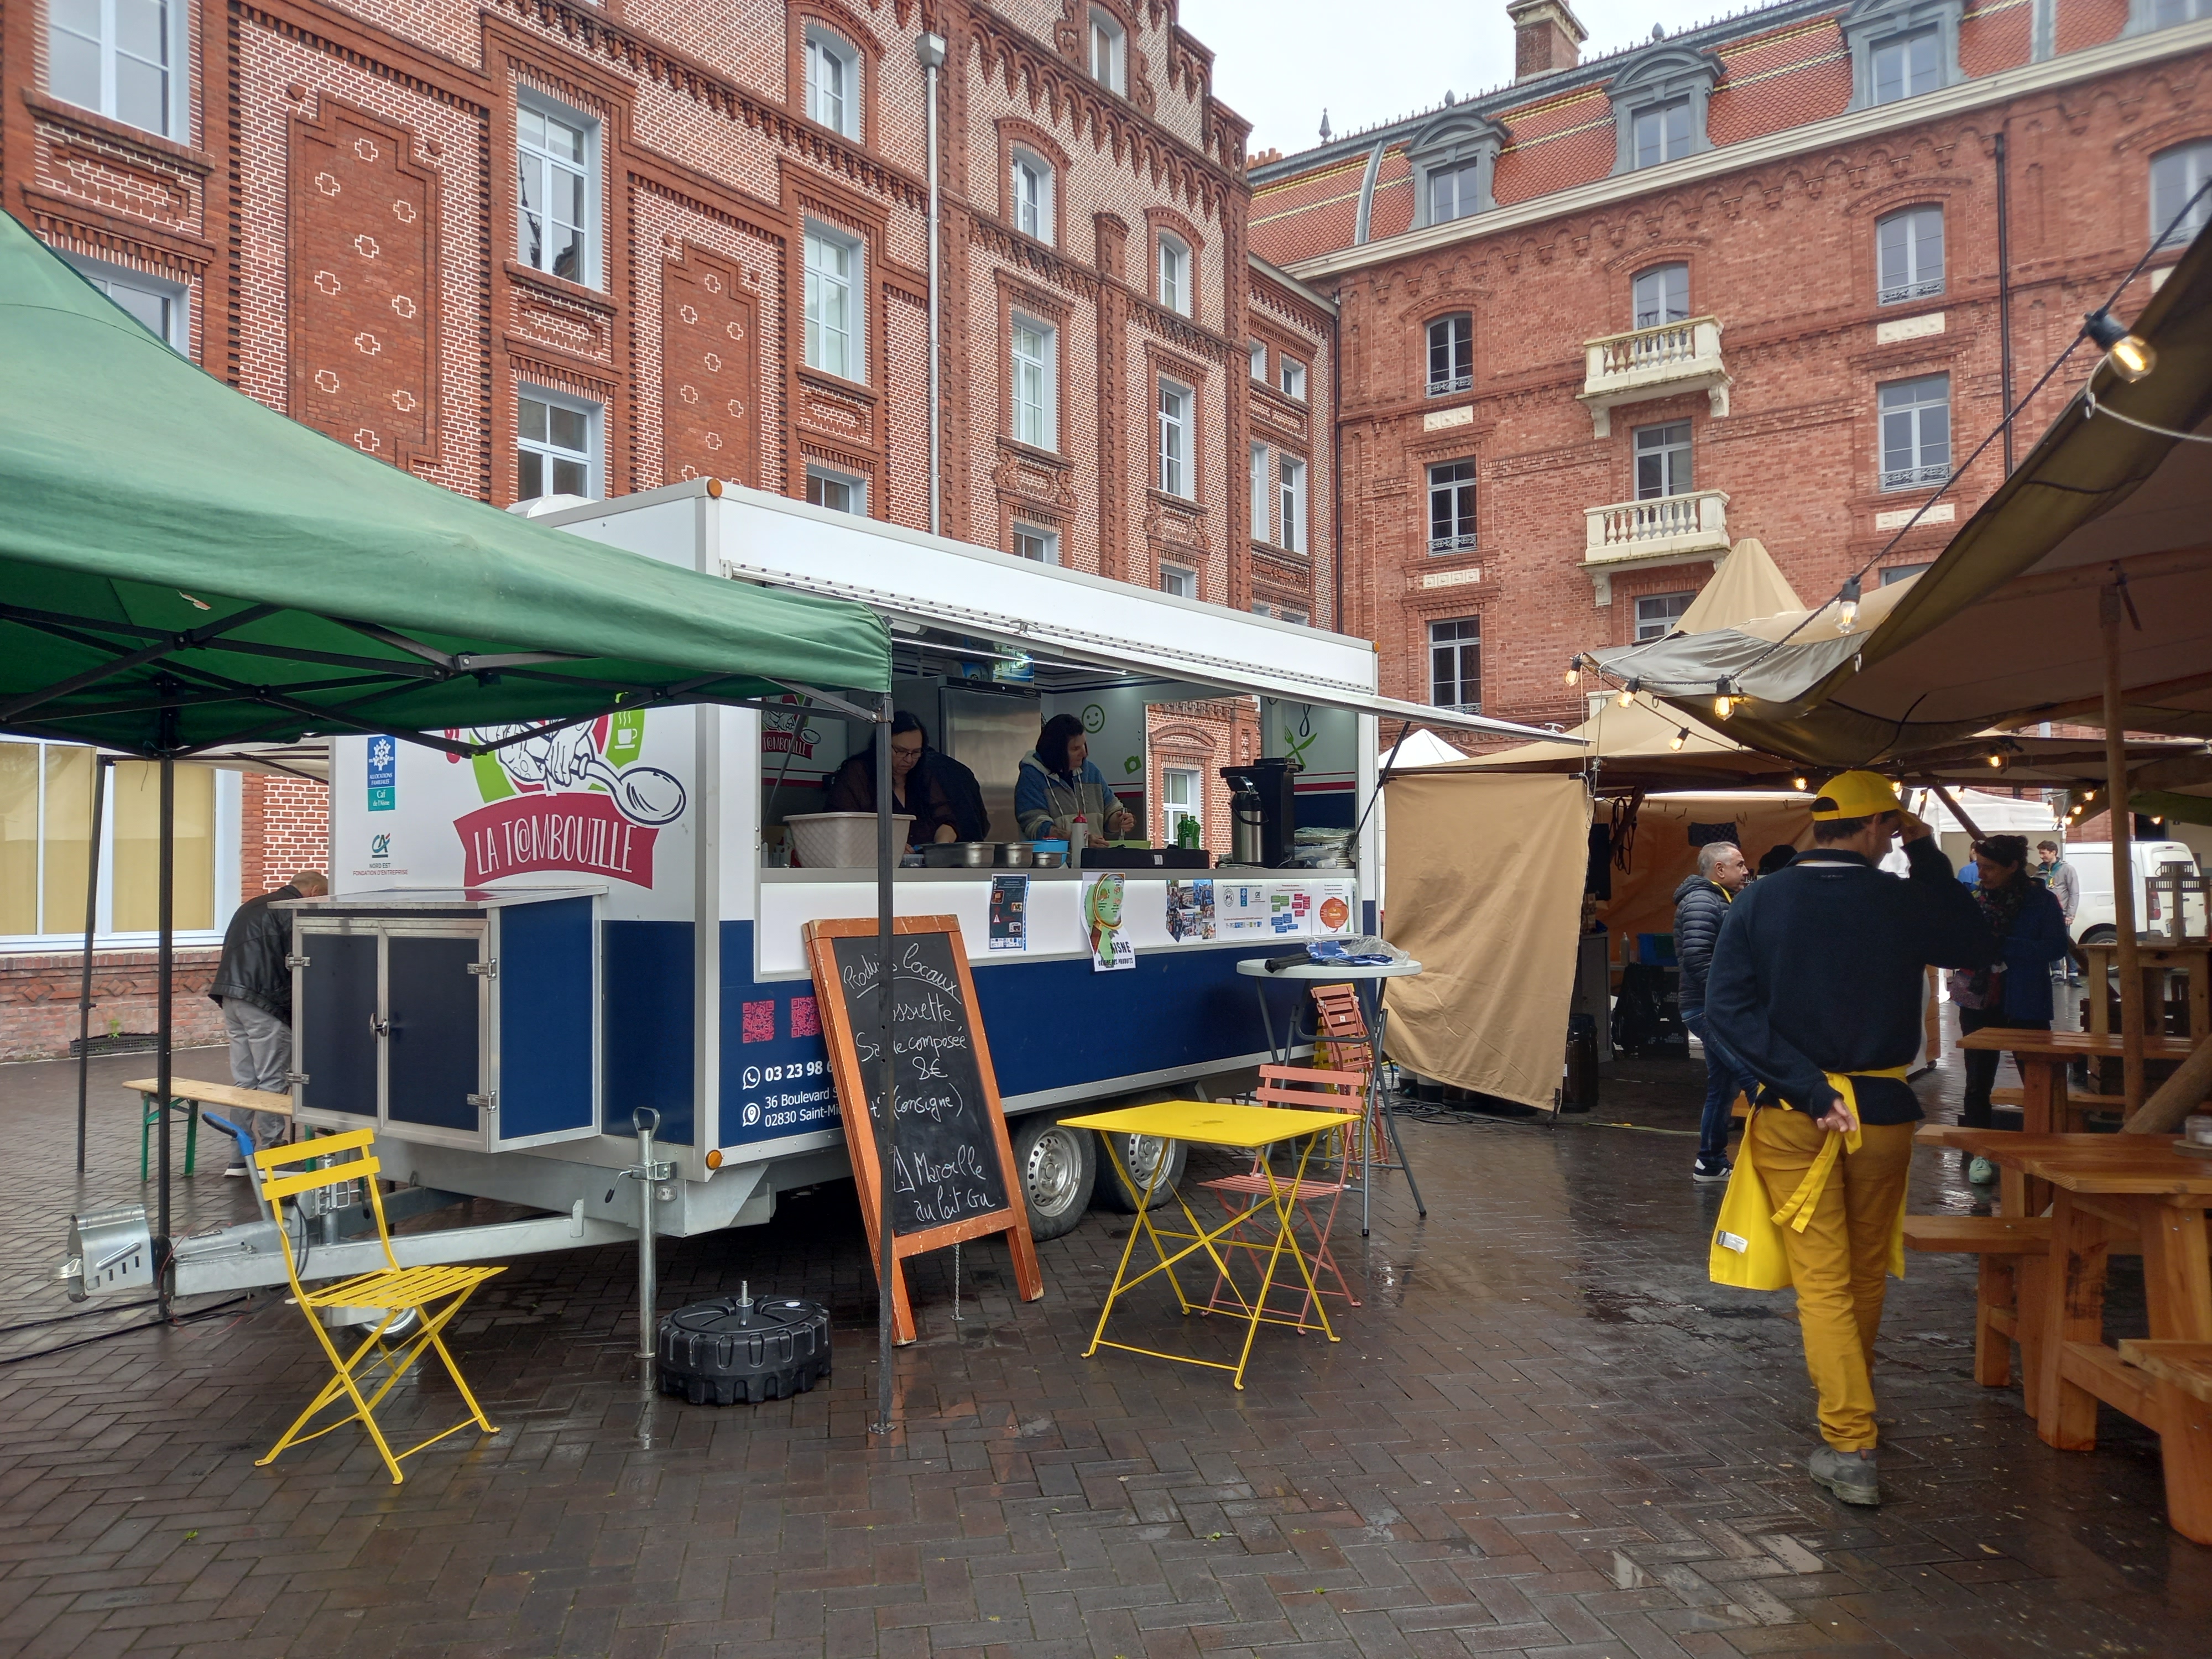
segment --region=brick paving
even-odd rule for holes
[[[873,1292],[848,1185],[789,1200],[770,1225],[663,1248],[663,1306],[750,1284],[826,1300],[838,1321],[838,1371],[813,1394],[755,1407],[695,1407],[641,1391],[634,1362],[634,1254],[619,1248],[524,1259],[486,1288],[454,1346],[502,1433],[426,1451],[395,1490],[353,1430],[252,1467],[322,1378],[321,1359],[280,1297],[0,1368],[0,1654],[20,1659],[220,1655],[224,1659],[467,1659],[491,1656],[726,1659],[753,1653],[841,1659],[1384,1659],[1525,1653],[1555,1659],[1753,1656],[2212,1654],[2212,1555],[2164,1528],[2155,1442],[2108,1413],[2093,1455],[2045,1449],[2008,1391],[1980,1390],[1970,1379],[1971,1264],[1919,1256],[1892,1296],[1881,1353],[1887,1506],[1845,1510],[1802,1477],[1814,1420],[1787,1298],[1718,1291],[1702,1273],[1715,1193],[1687,1181],[1698,1069],[1689,1062],[1620,1061],[1590,1119],[1416,1122],[1407,1132],[1432,1212],[1418,1224],[1401,1188],[1382,1195],[1371,1241],[1346,1228],[1338,1251],[1366,1304],[1341,1316],[1342,1343],[1266,1332],[1241,1396],[1223,1376],[1121,1354],[1080,1358],[1125,1223],[1105,1213],[1042,1248],[1048,1298],[1014,1303],[995,1247],[969,1250],[962,1323],[940,1260],[913,1273],[924,1339],[897,1361],[903,1431],[888,1444],[872,1436]],[[91,1175],[70,1176],[74,1071],[65,1064],[0,1066],[0,1115],[10,1148],[0,1249],[0,1359],[147,1316],[134,1310],[23,1331],[21,1322],[71,1311],[48,1278],[68,1212],[135,1194],[135,1134],[115,1085],[146,1060],[95,1061]],[[240,1182],[179,1181],[180,1228],[214,1224],[251,1208]],[[449,1385],[428,1382],[392,1401],[395,1420],[443,1425],[457,1409]],[[1954,1163],[1921,1157],[1916,1206],[1967,1208]],[[2141,1307],[2124,1261],[2114,1270],[2116,1324]],[[1942,1115],[1959,1086],[1954,1066],[1921,1081]],[[221,1052],[195,1051],[179,1072],[221,1078]]]

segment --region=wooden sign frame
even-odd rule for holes
[[[1009,1205],[1006,1211],[975,1216],[902,1237],[893,1228],[891,1285],[896,1341],[902,1346],[915,1340],[916,1330],[903,1273],[903,1259],[981,1237],[1007,1234],[1018,1292],[1024,1302],[1040,1299],[1044,1293],[1041,1271],[1027,1220],[1025,1193],[1014,1160],[992,1058],[975,1000],[974,980],[956,915],[895,917],[892,937],[948,934],[967,1013],[987,1114]],[[884,1210],[874,1124],[866,1107],[872,1079],[864,1078],[856,1045],[856,1023],[867,1017],[848,1005],[835,957],[835,940],[856,938],[873,942],[879,935],[879,922],[871,918],[808,921],[803,933],[823,1035],[828,1047],[848,1148],[866,1225],[872,1268],[880,1271]],[[896,1113],[890,1114],[890,1137],[896,1143]]]

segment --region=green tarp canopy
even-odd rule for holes
[[[880,693],[890,686],[889,633],[862,605],[713,578],[546,528],[422,481],[270,410],[180,358],[94,289],[13,218],[0,216],[0,729],[142,753],[185,755],[215,744],[364,731],[415,732],[578,717],[623,707],[775,697],[790,684]]]

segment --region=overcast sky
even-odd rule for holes
[[[1180,20],[1215,53],[1214,94],[1254,124],[1250,149],[1279,148],[1287,153],[1315,145],[1323,106],[1338,136],[1439,104],[1447,88],[1461,98],[1491,89],[1512,80],[1514,34],[1502,0],[1448,3],[1440,0],[1181,0]],[[1655,22],[1672,32],[1711,20],[1734,6],[1680,3],[1680,0],[1570,0],[1589,33],[1585,58],[1648,39]]]

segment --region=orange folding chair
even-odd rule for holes
[[[1326,1069],[1364,1074],[1372,1066],[1370,1036],[1357,991],[1352,984],[1314,984],[1310,992],[1315,1011],[1316,1063]]]
[[[253,1156],[262,1193],[280,1226],[293,1295],[336,1373],[257,1467],[270,1464],[283,1451],[354,1421],[362,1423],[397,1485],[404,1480],[399,1461],[473,1424],[487,1434],[499,1431],[487,1419],[441,1339],[441,1330],[482,1284],[505,1268],[452,1266],[400,1267],[394,1257],[376,1177],[381,1166],[369,1148],[374,1132],[364,1129],[257,1152]],[[362,1201],[373,1209],[386,1266],[310,1291],[303,1284],[282,1201],[290,1198],[305,1237],[308,1194],[357,1182]],[[468,1418],[395,1455],[374,1416],[374,1409],[428,1349],[435,1349],[471,1414]],[[380,1310],[383,1316],[350,1355],[343,1357],[318,1313],[325,1308]],[[343,1399],[353,1407],[345,1416],[307,1432],[307,1426],[323,1409]],[[380,1364],[389,1371],[373,1395],[363,1397],[362,1382]],[[388,1328],[407,1324],[410,1313],[420,1320],[416,1328],[388,1346],[383,1340]],[[322,1168],[285,1173],[284,1166],[321,1161]],[[355,1156],[340,1163],[331,1155],[349,1152]]]
[[[1310,1261],[1315,1290],[1302,1289],[1297,1283],[1279,1282],[1273,1287],[1300,1297],[1296,1314],[1267,1308],[1260,1311],[1281,1317],[1301,1330],[1321,1328],[1307,1324],[1316,1293],[1341,1295],[1350,1305],[1359,1306],[1334,1259],[1328,1242],[1341,1198],[1354,1184],[1348,1180],[1351,1163],[1357,1159],[1367,1081],[1364,1073],[1263,1064],[1255,1099],[1261,1105],[1312,1111],[1340,1111],[1346,1118],[1344,1128],[1331,1132],[1337,1143],[1328,1159],[1337,1169],[1334,1179],[1272,1180],[1262,1163],[1268,1152],[1261,1151],[1250,1172],[1202,1182],[1199,1186],[1215,1194],[1231,1213],[1249,1208],[1253,1200],[1288,1189],[1287,1200],[1311,1235]],[[1218,1271],[1207,1310],[1248,1314],[1250,1309],[1224,1272]],[[1223,1239],[1224,1249],[1263,1255],[1273,1246],[1273,1237],[1265,1243],[1232,1234]],[[1254,1219],[1272,1214],[1267,1208],[1250,1211]],[[1334,1291],[1322,1285],[1323,1275],[1334,1280]],[[1321,1163],[1318,1150],[1308,1170]]]

